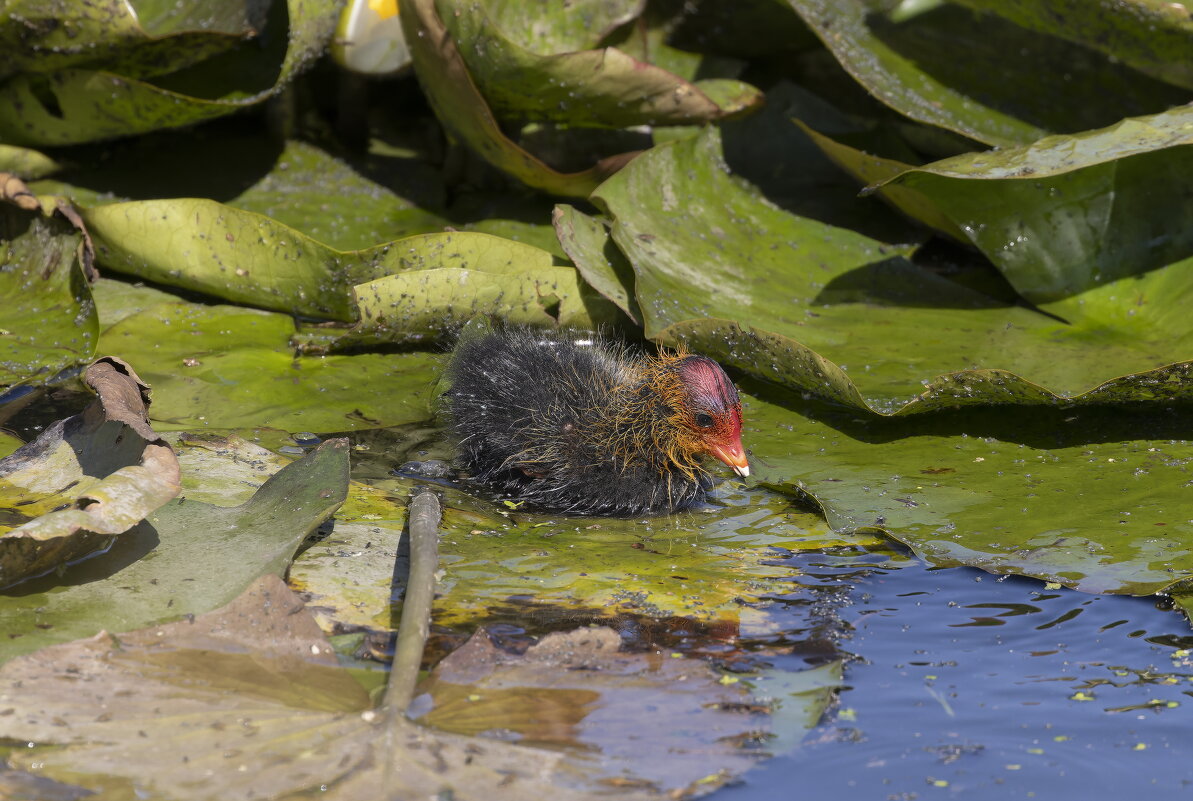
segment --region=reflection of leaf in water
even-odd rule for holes
[[[438,665],[413,706],[431,706],[418,720],[435,727],[463,733],[482,734],[568,748],[610,779],[629,779],[661,788],[687,787],[718,771],[731,775],[747,770],[759,756],[738,744],[768,739],[771,720],[765,705],[752,704],[749,692],[739,683],[727,683],[703,662],[660,652],[625,652],[620,635],[609,628],[587,628],[547,635],[520,655],[498,650],[483,629]],[[811,706],[821,711],[832,690],[826,685]],[[819,711],[810,720],[809,727],[819,719]]]
[[[608,797],[607,778],[619,781],[618,798],[663,800],[688,785],[661,784],[656,790],[630,789],[624,779],[659,769],[644,763],[649,754],[628,744],[601,765],[585,754],[575,755],[432,731],[368,706],[367,694],[338,663],[312,616],[276,576],[265,576],[225,608],[187,620],[118,635],[107,634],[52,647],[15,659],[0,669],[0,687],[20,686],[22,692],[0,694],[0,701],[13,712],[0,717],[0,738],[38,744],[10,755],[12,767],[86,786],[129,786],[163,799],[218,799],[250,797],[286,797],[313,790],[330,799],[435,797],[442,794],[499,801],[558,798],[592,801]],[[756,760],[716,744],[689,771],[694,779],[749,767]],[[539,644],[540,655],[558,664],[575,657],[574,646],[596,637],[615,648],[619,638],[599,630],[584,630]],[[658,688],[651,680],[628,675],[622,681],[648,700]],[[676,682],[680,668],[708,670],[687,660],[670,660],[669,679]],[[670,738],[672,744],[707,740],[709,734],[690,731]],[[704,697],[740,695],[713,682]],[[626,656],[638,669],[655,657]],[[575,680],[591,680],[601,673],[580,671]]]

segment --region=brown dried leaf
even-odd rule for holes
[[[159,438],[147,421],[148,388],[124,361],[105,356],[87,368],[84,380],[99,396],[83,413],[53,424],[36,439],[0,461],[0,586],[7,586],[108,547],[112,536],[124,533],[180,492],[180,470],[172,448]]]

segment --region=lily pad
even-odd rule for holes
[[[1043,3],[1033,0],[959,0],[964,5],[996,14],[1024,27],[1096,49],[1115,59],[1167,82],[1193,90],[1193,19],[1183,5],[1152,0],[1133,0],[1103,5],[1077,0]]]
[[[160,430],[199,429],[238,429],[268,426],[290,431],[334,432],[395,425],[429,418],[428,398],[438,367],[436,356],[424,353],[295,356],[290,341],[296,331],[294,320],[285,315],[235,307],[172,303],[153,307],[125,318],[102,334],[103,348],[122,354],[137,364],[156,390],[152,418]]]
[[[720,160],[716,134],[712,132],[653,149],[602,186],[594,196],[613,219],[612,237],[635,267],[635,294],[642,310],[646,336],[667,343],[686,338],[691,347],[759,377],[863,409],[904,414],[961,405],[1014,404],[1099,403],[1185,397],[1193,335],[1181,312],[1187,263],[1177,263],[1139,277],[1125,278],[1047,307],[1047,315],[965,286],[907,260],[904,251],[856,234],[778,211],[728,174]]]
[[[559,241],[586,282],[619,308],[637,325],[641,324],[642,314],[633,295],[634,276],[632,267],[610,238],[602,221],[585,214],[572,206],[561,205],[556,207],[553,220]]]
[[[619,128],[638,125],[681,125],[708,122],[760,105],[763,94],[738,81],[730,88],[716,84],[716,98],[668,70],[638,60],[615,47],[541,53],[544,43],[555,38],[539,32],[557,25],[570,26],[577,12],[566,2],[536,5],[536,23],[529,29],[506,29],[489,12],[486,4],[440,0],[438,10],[478,88],[497,117],[588,126]],[[530,40],[536,41],[539,53],[521,44]]]
[[[65,368],[85,363],[94,357],[98,328],[96,312],[84,275],[81,257],[82,235],[74,226],[57,214],[45,215],[40,210],[27,211],[0,201],[0,296],[10,300],[0,305],[0,387],[26,381],[46,382]]]
[[[148,388],[126,363],[106,357],[90,365],[83,379],[99,396],[82,414],[54,423],[35,440],[0,461],[0,588],[65,565],[71,561],[109,546],[113,535],[122,535],[180,492],[179,465],[169,445],[162,441],[146,420]]]
[[[892,420],[857,415],[776,392],[750,396],[745,403],[746,434],[760,483],[816,499],[834,530],[882,531],[907,544],[934,565],[970,565],[993,573],[1027,575],[1089,592],[1152,594],[1193,575],[1193,560],[1184,544],[1193,533],[1186,497],[1192,476],[1193,446],[1186,438],[1189,414],[1182,409],[1101,407],[1061,410],[967,409],[961,412]]]
[[[38,151],[12,145],[0,144],[0,171],[14,174],[29,181],[52,173],[59,169],[61,165],[48,156]]]
[[[84,218],[96,242],[99,261],[106,266],[161,284],[202,292],[236,302],[292,313],[343,321],[362,320],[361,331],[375,337],[382,316],[393,340],[425,338],[442,330],[444,321],[485,311],[499,312],[526,304],[547,309],[530,318],[541,323],[554,321],[580,326],[594,327],[616,312],[578,280],[573,268],[555,265],[551,254],[534,246],[478,232],[449,232],[417,235],[357,251],[336,251],[268,217],[200,198],[120,203],[84,209]],[[478,301],[469,293],[452,292],[462,278],[488,284],[494,289]],[[417,291],[422,299],[414,310],[403,293]],[[454,273],[435,272],[446,267]]]
[[[1193,211],[1184,176],[1193,168],[1193,107],[1185,106],[1160,114],[1125,120],[1107,128],[1075,135],[1048,137],[1026,146],[959,156],[916,168],[890,161],[870,162],[864,173],[871,186],[908,214],[954,237],[958,230],[997,266],[1019,293],[1033,303],[1044,304],[1126,276],[1142,273],[1193,255],[1193,234],[1185,223]],[[832,148],[841,164],[862,178],[861,160],[839,145]]]
[[[355,286],[356,301],[363,320],[341,340],[341,346],[375,342],[415,342],[440,338],[478,315],[487,314],[518,324],[595,328],[614,319],[616,312],[610,303],[587,287],[575,268],[529,263],[525,259],[500,263],[487,259],[468,269],[450,267],[410,270]],[[515,244],[506,240],[502,248]]]
[[[9,636],[0,645],[0,661],[46,645],[94,635],[101,630],[123,630],[209,611],[229,602],[262,575],[285,573],[298,545],[339,507],[345,497],[348,481],[347,443],[343,440],[330,440],[302,459],[275,473],[249,500],[238,506],[218,507],[181,497],[164,505],[120,539],[106,554],[69,567],[62,575],[27,582],[0,595],[0,626]]]
[[[82,209],[83,218],[95,241],[99,264],[155,283],[202,292],[229,300],[302,315],[348,321],[353,319],[348,275],[339,253],[272,219],[205,199],[171,199],[120,203]]]
[[[4,458],[25,444],[23,440],[16,436],[0,429],[0,459]]]
[[[271,171],[228,204],[264,215],[293,228],[322,243],[342,251],[362,249],[412,235],[440,231],[448,224],[446,220],[386,187],[366,178],[346,163],[307,143],[288,140]],[[422,177],[430,179],[433,174],[428,169]]]
[[[187,37],[187,47],[198,47],[204,59],[183,69],[177,69],[179,42],[153,43],[147,69],[141,66],[122,73],[120,59],[96,66],[65,66],[47,74],[22,73],[9,78],[0,88],[0,136],[8,143],[30,146],[75,144],[185,125],[229,114],[262,102],[279,91],[293,76],[321,53],[335,26],[338,4],[326,0],[273,1],[265,28],[270,35],[255,37],[211,57],[211,41],[223,50],[229,37],[218,33]],[[94,16],[78,15],[84,26],[64,26],[61,34],[70,39],[72,29],[96,33],[110,20],[123,19],[125,32],[136,25],[121,3],[115,9],[93,8]],[[166,53],[174,70],[159,76],[139,77],[158,70],[153,61]],[[86,48],[86,36],[74,45]]]
[[[507,137],[471,76],[462,55],[435,8],[435,0],[405,0],[401,17],[406,40],[410,44],[416,73],[432,106],[445,126],[486,161],[532,187],[554,194],[572,197],[585,197],[606,177],[614,172],[636,154],[630,153],[607,157],[588,169],[570,173],[561,173],[520,147]]]
[[[484,11],[503,31],[514,33],[520,45],[537,54],[545,56],[558,53],[595,49],[599,43],[619,27],[636,19],[644,12],[645,0],[575,0],[564,6],[543,3],[532,5],[516,0],[487,0]],[[543,20],[544,11],[550,14],[549,20]]]
[[[1187,101],[1178,89],[1138,73],[1093,50],[1021,28],[997,16],[980,14],[945,3],[898,23],[885,14],[891,4],[873,0],[787,0],[850,74],[878,99],[903,115],[991,145],[1021,145],[1051,133],[1066,133],[1104,126],[1127,116],[1152,113]]]
[[[7,5],[7,13],[0,25],[0,43],[10,55],[5,67],[11,72],[22,70],[45,72],[68,66],[103,62],[127,75],[163,74],[235,46],[239,40],[256,34],[264,24],[267,4],[245,0],[216,0],[201,7],[143,4],[139,8],[117,0],[102,0],[84,5],[53,6],[31,0],[15,0]]]

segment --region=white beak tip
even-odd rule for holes
[[[733,466],[733,469],[739,476],[744,478],[749,476],[750,471],[748,466]]]

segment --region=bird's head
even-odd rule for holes
[[[674,412],[671,418],[678,428],[686,449],[700,453],[707,453],[729,466],[741,477],[749,476],[749,466],[741,441],[742,418],[740,400],[736,389],[721,367],[712,359],[697,355],[678,354],[666,360],[666,370],[676,379],[665,394],[672,395],[668,404]]]

